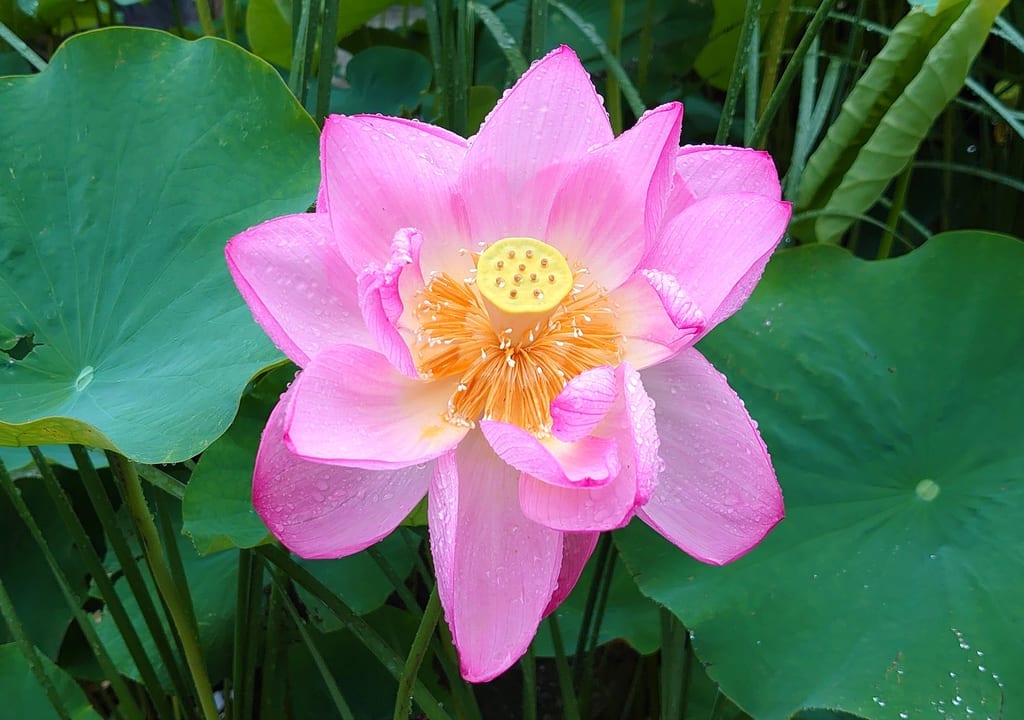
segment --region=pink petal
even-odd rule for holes
[[[620,467],[617,444],[614,440],[590,436],[569,444],[552,437],[542,441],[530,433],[514,425],[496,421],[480,421],[480,428],[496,454],[519,471],[530,474],[543,482],[568,488],[593,487],[606,484],[619,473]]]
[[[653,239],[667,202],[682,119],[682,105],[670,103],[644,114],[635,126],[610,143],[587,153],[557,193],[544,239],[562,252],[571,263],[577,262],[587,268],[592,279],[608,290],[616,288],[632,275],[644,253],[649,238]]]
[[[609,412],[618,397],[618,388],[615,377],[615,369],[609,366],[601,366],[584,372],[569,381],[563,390],[551,403],[550,410],[553,422],[552,433],[560,441],[571,442],[583,439],[592,433]]]
[[[540,524],[553,529],[566,532],[594,532],[618,529],[629,522],[636,504],[636,485],[632,473],[622,472],[605,485],[594,487],[577,487],[557,486],[525,473],[521,474],[519,488],[519,503],[525,516]]]
[[[474,239],[478,242],[489,243],[509,236],[531,236],[542,240],[555,193],[590,148],[610,142],[613,136],[607,115],[588,75],[571,49],[563,45],[535,63],[502,98],[471,142],[460,181],[461,194],[465,197]]]
[[[627,338],[624,347],[624,360],[640,369],[659,363],[696,342],[699,332],[693,327],[678,328],[668,313],[666,305],[648,280],[641,274],[637,274],[625,284],[610,294],[609,298],[617,309],[618,325]]]
[[[430,491],[428,508],[432,549],[439,593],[459,653],[462,675],[471,682],[489,681],[506,670],[527,650],[556,587],[563,558],[562,534],[535,524],[523,516],[517,503],[517,472],[499,460],[488,447],[481,434],[473,432],[455,449],[438,459]]]
[[[774,200],[781,200],[781,187],[774,162],[767,152],[747,148],[726,146],[699,145],[680,147],[675,165],[677,176],[696,199],[718,194],[748,192],[760,194]]]
[[[564,533],[563,538],[563,557],[556,588],[548,605],[544,612],[545,617],[555,610],[568,596],[577,583],[586,564],[593,552],[599,537],[599,533]]]
[[[424,238],[423,258],[425,270],[439,269],[432,266],[438,257],[448,256],[457,261],[456,249],[465,245],[467,236],[464,213],[455,186],[465,152],[465,140],[440,128],[418,122],[378,116],[351,116],[332,116],[327,119],[321,139],[321,162],[331,219],[343,256],[352,268],[361,269],[373,264],[382,266],[389,261],[391,239],[399,229],[413,227],[421,231]]]
[[[256,319],[277,346],[299,366],[306,366],[311,358],[327,347],[342,342],[371,347],[376,345],[359,316],[355,276],[337,252],[327,217],[321,214],[298,214],[271,219],[236,236],[226,246],[227,264],[234,280]]]
[[[645,370],[642,376],[657,405],[657,416],[666,468],[660,475],[652,498],[637,512],[649,525],[685,551],[704,562],[723,564],[740,557],[754,546],[784,517],[782,496],[764,443],[741,401],[720,373],[692,347],[659,366]]]
[[[656,270],[645,270],[640,272],[658,295],[669,318],[677,329],[685,332],[689,331],[695,336],[700,334],[706,323],[704,316],[693,300],[673,275]]]
[[[428,489],[432,468],[409,467],[396,470],[375,471],[329,465],[304,460],[292,454],[283,443],[285,414],[294,394],[294,387],[284,395],[272,413],[263,434],[257,457],[253,482],[253,501],[255,508],[274,535],[293,552],[305,558],[335,558],[358,552],[389,534],[409,513],[422,498]]]
[[[615,374],[617,404],[597,429],[602,435],[616,437],[621,470],[612,476],[608,482],[597,487],[548,483],[521,467],[524,472],[520,480],[520,502],[527,517],[554,529],[570,532],[611,530],[623,526],[631,518],[635,507],[647,501],[652,494],[661,463],[658,455],[659,439],[655,424],[654,405],[644,390],[639,374],[627,364],[621,364]],[[574,446],[584,446],[581,441]]]
[[[707,319],[704,333],[733,313],[748,298],[764,267],[787,227],[791,212],[789,203],[750,193],[713,195],[699,200],[666,223],[653,250],[643,262],[644,267],[672,274]]]
[[[309,460],[374,469],[396,468],[429,461],[455,446],[467,431],[444,420],[449,396],[455,389],[453,383],[413,380],[397,372],[383,355],[353,345],[338,345],[318,354],[293,383],[294,398],[285,422],[285,441],[292,453]]]
[[[382,268],[373,264],[358,275],[359,306],[367,326],[383,353],[397,370],[412,378],[418,378],[419,375],[408,344],[398,327],[404,308],[399,283],[409,275],[414,275],[417,286],[422,287],[423,280],[419,270],[419,257],[423,237],[416,229],[401,229],[394,236],[390,261]]]

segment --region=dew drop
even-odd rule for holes
[[[92,381],[94,377],[94,370],[93,366],[87,366],[82,369],[75,381],[75,389],[79,392],[83,391]]]

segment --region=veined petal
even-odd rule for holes
[[[555,193],[589,149],[612,141],[613,135],[606,112],[589,76],[571,49],[563,45],[535,63],[502,98],[471,142],[460,180],[460,192],[465,199],[475,241],[489,243],[509,236],[529,236],[542,239]]]
[[[594,487],[606,484],[619,473],[620,467],[616,440],[590,436],[571,443],[563,442],[555,438],[548,438],[542,441],[529,432],[509,423],[485,420],[480,422],[480,428],[494,452],[503,460],[521,472],[527,473],[546,483],[569,488]]]
[[[781,187],[774,162],[767,152],[748,148],[710,145],[690,145],[679,149],[675,164],[677,176],[693,196],[697,199],[717,194],[747,192],[756,193],[774,200],[781,200]]]
[[[431,542],[440,598],[458,650],[463,677],[472,682],[485,682],[502,673],[525,652],[533,638],[558,581],[563,555],[562,534],[529,521],[521,512],[517,501],[517,472],[495,456],[479,433],[473,432],[460,445],[437,460],[428,502]]]
[[[454,189],[465,152],[465,140],[451,133],[424,123],[380,116],[331,116],[326,120],[321,140],[321,162],[327,200],[333,211],[329,213],[342,255],[352,268],[358,270],[374,264],[382,266],[389,261],[391,239],[400,228],[415,227],[422,232],[424,239],[423,258],[431,260],[449,246],[456,249],[465,245],[467,236],[464,212]],[[436,269],[427,263],[423,266],[427,272]]]
[[[413,380],[397,372],[382,354],[352,345],[338,345],[318,354],[293,383],[294,398],[285,421],[285,442],[293,453],[308,460],[373,469],[394,468],[423,463],[440,455],[457,444],[468,431],[447,422],[443,417],[448,399],[454,390],[454,382]]]
[[[645,113],[637,124],[610,143],[588,152],[559,190],[552,207],[545,240],[556,247],[571,261],[588,268],[590,276],[605,289],[615,289],[630,277],[643,256],[649,238],[653,240],[667,203],[682,120],[682,105],[671,103]]]
[[[343,342],[374,348],[376,344],[359,316],[355,276],[338,253],[327,216],[317,213],[284,216],[267,221],[236,236],[229,242],[225,250],[228,266],[234,280],[256,319],[278,348],[300,367],[307,365],[311,358],[327,347]]]
[[[620,468],[604,485],[593,487],[548,483],[526,471],[521,477],[519,497],[525,516],[554,529],[570,532],[611,530],[625,525],[632,516],[635,508],[649,499],[654,489],[661,463],[658,455],[659,439],[655,423],[654,404],[645,391],[638,372],[625,362],[616,369],[614,378],[616,402],[596,431],[615,438]],[[600,438],[590,437],[568,445],[581,450],[587,441],[594,441]]]
[[[600,366],[584,372],[569,381],[563,390],[552,402],[550,408],[552,419],[552,434],[558,439],[565,442],[577,441],[591,435],[612,408],[618,397],[615,369],[610,366]]]
[[[782,496],[764,443],[743,404],[721,374],[692,347],[666,362],[642,373],[646,386],[657,404],[657,415],[666,467],[649,502],[637,512],[652,527],[689,554],[705,562],[722,565],[744,554],[760,541],[784,515]]]
[[[294,393],[294,387],[283,396],[271,415],[263,433],[256,461],[253,483],[253,501],[255,508],[274,535],[289,549],[304,558],[337,558],[360,551],[391,533],[428,491],[432,467],[411,467],[394,470],[375,471],[323,464],[301,459],[288,450],[283,440],[285,415]]]
[[[578,581],[583,569],[593,552],[599,537],[599,533],[564,533],[563,538],[563,556],[556,587],[551,599],[544,613],[544,618],[555,610],[568,596]]]
[[[701,330],[684,324],[683,328],[676,327],[666,308],[665,303],[647,278],[638,273],[625,284],[610,294],[609,298],[617,309],[618,323],[626,338],[624,346],[624,360],[640,369],[659,363],[696,342]]]
[[[419,266],[419,257],[423,237],[417,229],[403,228],[397,232],[392,242],[391,257],[383,268],[373,265],[362,271],[358,277],[359,305],[367,327],[376,340],[377,345],[396,369],[411,378],[418,378],[418,373],[407,342],[400,331],[398,326],[404,307],[400,291],[400,283],[405,276],[413,275],[417,284],[422,287],[423,282]]]
[[[699,200],[666,223],[653,250],[643,261],[644,267],[672,275],[706,317],[705,333],[736,311],[748,297],[788,225],[791,209],[788,203],[751,193],[736,193],[710,196]]]

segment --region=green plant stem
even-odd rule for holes
[[[682,720],[686,706],[687,675],[689,670],[688,637],[685,629],[680,621],[666,608],[659,608],[661,631],[661,711],[660,720]]]
[[[548,616],[547,621],[555,654],[556,667],[563,706],[563,720],[580,720],[580,714],[573,683],[572,674],[569,667],[557,618],[557,612],[553,612]]]
[[[235,0],[223,0],[223,9],[224,32],[225,39],[231,42],[236,42],[236,27],[235,8],[236,10]]]
[[[908,162],[907,166],[897,180],[887,220],[887,230],[881,237],[877,255],[877,259],[884,259],[889,257],[901,214],[906,204],[906,198],[913,169],[913,162]]]
[[[261,556],[288,575],[293,581],[308,591],[325,604],[328,608],[382,664],[389,673],[397,680],[401,679],[404,663],[390,646],[363,619],[358,616],[333,593],[303,567],[294,562],[284,550],[274,546],[261,546],[255,550]],[[427,717],[433,720],[449,720],[451,719],[421,680],[415,680],[413,687],[413,696]]]
[[[827,19],[836,0],[823,0],[811,20],[780,79],[765,106],[765,110],[759,119],[751,138],[751,147],[763,148],[768,131],[775,116],[783,104],[789,89],[801,68],[803,60],[811,46],[812,42]]]
[[[64,571],[60,566],[42,532],[5,467],[0,462],[0,483],[19,517],[25,525],[42,554],[49,568],[105,676],[110,683],[125,713],[130,720],[141,720],[142,714],[135,700],[99,638],[92,621],[86,614]]]
[[[64,489],[62,488],[43,454],[38,447],[32,446],[29,450],[39,471],[46,489],[57,512],[72,538],[105,604],[119,631],[144,683],[150,691],[150,698],[159,716],[168,716],[169,708],[160,682],[138,635],[95,548]]]
[[[532,644],[531,644],[520,660],[522,679],[522,720],[537,720],[537,703],[538,699],[537,692],[536,662]]]
[[[191,674],[200,706],[206,720],[219,720],[212,689],[199,641],[197,628],[191,621],[191,612],[184,605],[164,555],[162,545],[156,525],[147,505],[139,477],[132,462],[118,453],[107,452],[108,460],[123,484],[125,500],[136,526],[157,589],[168,609],[184,651],[187,666]]]
[[[576,646],[574,678],[577,688],[581,683],[586,665],[585,661],[588,640],[590,636],[590,629],[594,619],[603,580],[611,555],[612,543],[610,534],[604,533],[600,538],[595,554],[594,574],[589,588]]]
[[[610,7],[609,26],[607,42],[609,53],[621,63],[621,53],[622,35],[625,11],[625,0],[610,0]],[[623,131],[622,98],[619,83],[614,73],[610,73],[606,79],[606,103],[613,132],[617,135]]]
[[[340,11],[340,0],[324,0],[323,12],[320,41],[320,58],[317,81],[316,114],[316,121],[322,126],[329,112],[331,91],[337,52],[337,30]]]
[[[0,21],[0,38],[9,45],[30,64],[38,70],[41,71],[45,69],[47,64],[29,45],[24,42],[4,23]]]
[[[179,699],[184,700],[192,694],[180,673],[179,662],[165,633],[165,628],[158,615],[150,593],[134,556],[121,529],[112,504],[85,448],[79,445],[70,445],[70,450],[78,468],[80,477],[95,512],[106,532],[107,540],[112,548],[131,591],[137,603],[150,636],[153,641]]]
[[[271,583],[271,589],[268,602],[262,673],[262,680],[260,693],[259,718],[275,718],[284,716],[283,709],[278,701],[280,696],[276,692],[281,684],[277,670],[279,661],[283,648],[280,643],[281,599],[275,585]]]
[[[240,720],[251,717],[253,713],[250,708],[251,690],[250,684],[252,668],[250,648],[256,645],[257,637],[253,630],[253,618],[256,613],[253,607],[254,594],[252,586],[259,583],[254,566],[259,566],[251,549],[240,549],[238,553],[238,575],[236,585],[236,605],[232,663],[232,684],[233,692],[230,699],[231,717]]]
[[[597,595],[592,614],[586,645],[585,656],[577,657],[578,669],[582,666],[582,678],[578,680],[579,694],[582,699],[581,705],[584,710],[583,715],[590,716],[590,702],[592,695],[592,680],[598,673],[593,672],[594,660],[604,614],[616,564],[617,552],[611,540],[610,534],[606,533],[603,537],[608,539],[608,551],[599,576],[594,576],[597,584]]]
[[[653,47],[653,30],[655,5],[654,0],[647,0],[645,15],[645,21],[641,31],[637,76],[637,89],[641,96],[646,92]]]
[[[546,33],[548,18],[548,0],[529,0],[529,41],[528,52],[530,60],[536,60],[543,54],[546,46]]]
[[[792,0],[780,0],[773,16],[771,27],[769,31],[760,89],[760,104],[757,114],[758,118],[764,114],[768,99],[777,79],[787,29],[792,9]]]
[[[441,606],[436,585],[432,591],[415,636],[401,674],[393,718],[397,720],[407,720],[411,714],[412,708],[412,695],[411,691],[418,675],[419,669],[426,654],[428,646],[441,614]]]
[[[8,630],[13,637],[26,662],[37,681],[44,690],[58,717],[62,720],[72,720],[69,715],[41,661],[40,654],[38,650],[27,637],[2,578],[0,578],[0,612]]]
[[[208,0],[195,0],[195,5],[203,36],[215,36],[215,30],[212,16]]]
[[[737,50],[718,128],[715,138],[715,144],[721,145],[727,142],[734,117],[737,103],[743,84],[748,66],[748,61],[747,57],[750,51],[750,38],[759,23],[761,0],[747,0],[738,43]]]
[[[759,15],[750,36],[750,48],[747,54],[747,69],[745,74],[744,91],[743,136],[745,145],[749,145],[753,132],[757,115],[758,97],[758,82],[760,58],[760,20]]]
[[[386,576],[389,581],[408,611],[418,618],[422,617],[423,611],[401,577],[400,578],[392,565],[375,544],[366,549],[368,554]]]
[[[342,695],[335,679],[321,653],[314,643],[305,623],[294,606],[286,591],[286,583],[280,570],[272,569],[270,573],[275,592],[279,594],[281,603],[296,629],[305,647],[322,678],[336,708],[342,720],[355,720],[354,714]]]
[[[144,465],[136,465],[136,470],[141,478],[145,480],[150,484],[180,501],[184,498],[186,485],[171,475],[152,466]]]

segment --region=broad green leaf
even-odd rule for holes
[[[394,587],[368,550],[347,557],[329,560],[298,560],[306,569],[331,590],[356,613],[361,615],[369,613],[380,607],[394,591]],[[414,558],[414,548],[419,544],[414,532],[400,528],[373,546],[375,551],[379,552],[400,578],[404,579],[412,569]],[[299,592],[310,618],[321,631],[329,632],[345,627],[325,605],[312,595],[300,588]]]
[[[232,548],[249,548],[269,542],[271,538],[268,530],[254,509],[252,502],[252,480],[256,456],[262,431],[273,405],[247,398],[242,401],[238,415],[226,433],[205,451],[189,481],[182,501],[183,531],[192,538],[196,551],[204,555]]]
[[[33,460],[28,448],[16,447],[0,447],[0,457],[8,471],[14,473],[33,465]],[[50,463],[57,464],[67,468],[76,468],[76,464],[67,445],[55,445],[53,446],[43,446],[39,448]],[[107,467],[107,457],[99,450],[89,449],[88,452],[94,467]]]
[[[6,148],[0,189],[0,349],[11,355],[0,366],[0,445],[72,443],[115,449],[143,463],[179,461],[197,454],[222,433],[234,415],[241,390],[252,375],[280,357],[249,314],[227,272],[222,247],[233,234],[272,216],[304,210],[315,196],[318,179],[317,129],[269,66],[233,45],[216,39],[187,42],[157,31],[117,28],[77,35],[60,48],[44,73],[0,81],[0,132]]]
[[[12,643],[0,645],[0,694],[3,698],[5,717],[38,720],[55,720],[60,717],[54,709],[45,691],[39,683],[18,647]],[[54,685],[61,703],[71,720],[99,720],[100,716],[92,708],[84,692],[70,676],[46,657],[42,657],[41,662],[46,674]]]
[[[912,10],[897,26],[883,50],[874,59],[844,103],[842,111],[807,164],[797,195],[797,210],[823,210],[825,214],[814,221],[813,238],[823,242],[837,242],[856,217],[872,207],[892,179],[905,169],[937,117],[962,88],[972,63],[986,39],[994,21],[1009,0],[966,0],[952,4],[933,16],[921,9]]]
[[[250,0],[246,12],[246,33],[253,52],[268,61],[284,69],[290,68],[293,50],[292,37],[292,0]],[[336,38],[339,40],[361,27],[364,23],[394,4],[393,0],[345,0],[340,13]]]
[[[332,89],[330,106],[331,112],[344,114],[377,113],[388,115],[408,115],[420,105],[423,93],[429,88],[433,72],[431,63],[424,55],[410,50],[394,47],[378,46],[363,50],[351,59],[346,69],[346,77],[350,87]]]
[[[695,650],[723,691],[758,720],[782,720],[801,708],[836,708],[871,719],[1024,717],[1024,605],[1024,442],[1024,243],[991,233],[965,232],[937,236],[912,254],[885,262],[861,262],[839,248],[814,246],[778,253],[747,306],[703,341],[702,349],[727,376],[759,424],[775,463],[787,506],[787,518],[752,553],[721,569],[698,564],[637,522],[617,536],[620,551],[643,592],[672,610],[692,631]]]
[[[616,566],[614,570],[598,639],[600,644],[621,638],[641,654],[649,654],[657,651],[660,645],[658,607],[639,592],[634,581],[621,561],[616,556]],[[575,588],[555,612],[557,616],[566,652],[574,652],[594,575],[594,557],[586,566]],[[534,642],[535,651],[541,656],[550,657],[555,654],[550,634],[542,628]]]

